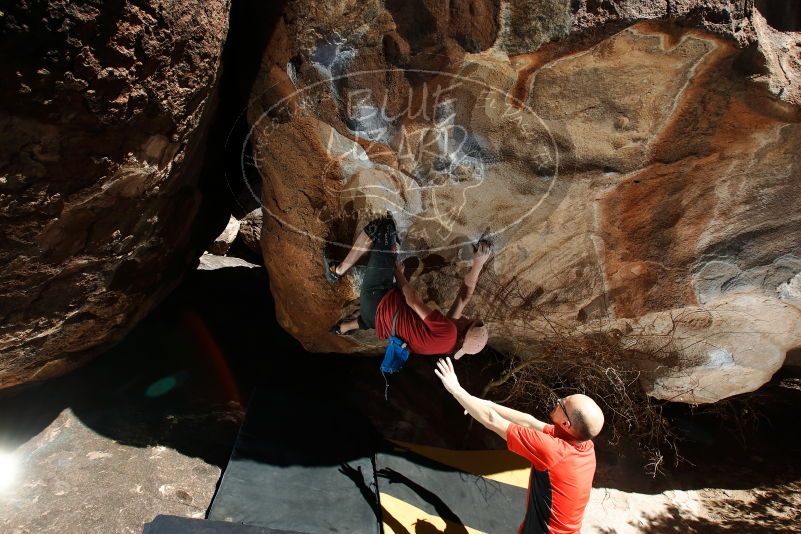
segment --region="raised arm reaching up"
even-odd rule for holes
[[[395,267],[395,277],[397,286],[401,289],[405,302],[421,319],[425,319],[432,310],[425,304],[405,277],[402,264],[396,262]]]
[[[517,424],[524,427],[533,429],[542,432],[547,423],[539,420],[531,415],[521,411],[506,407],[485,399],[478,399],[488,407],[496,412],[502,417],[513,423]]]
[[[439,377],[447,391],[454,397],[471,416],[484,426],[493,431],[505,440],[507,431],[511,421],[503,417],[491,407],[492,403],[488,403],[477,397],[472,396],[465,390],[460,385],[450,358],[439,359],[434,373]]]
[[[458,294],[448,312],[447,317],[454,319],[459,319],[462,315],[464,309],[472,297],[475,290],[480,273],[484,265],[491,256],[492,249],[490,244],[486,241],[480,241],[477,249],[472,259],[472,263],[470,271],[465,275]]]

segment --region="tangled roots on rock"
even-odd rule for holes
[[[674,365],[678,355],[670,351],[650,355],[635,354],[625,349],[613,333],[569,334],[555,330],[552,335],[534,343],[518,344],[506,356],[508,366],[502,376],[488,385],[484,393],[533,413],[547,413],[547,405],[552,392],[561,397],[578,393],[588,395],[596,401],[605,414],[605,426],[600,437],[613,446],[623,443],[635,444],[644,458],[646,472],[653,477],[662,472],[668,458],[676,466],[681,459],[678,450],[679,437],[671,427],[669,420],[663,413],[665,402],[650,398],[642,387],[643,373],[633,363],[645,357]]]

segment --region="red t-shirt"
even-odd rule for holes
[[[580,531],[585,508],[589,500],[596,463],[593,441],[575,443],[562,438],[567,436],[552,425],[546,425],[542,432],[510,423],[507,433],[507,448],[532,462],[526,515],[519,529],[520,534],[547,532],[554,534],[574,534]]]
[[[434,355],[451,353],[455,348],[457,337],[457,328],[453,321],[443,316],[439,310],[433,310],[422,320],[413,309],[407,305],[401,291],[397,288],[392,288],[381,300],[376,310],[375,323],[376,335],[382,339],[388,339],[392,331],[392,320],[396,309],[400,308],[396,323],[396,335],[406,342],[411,352],[422,355]]]

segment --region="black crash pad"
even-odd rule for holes
[[[373,458],[379,439],[368,420],[360,415],[354,407],[342,405],[335,396],[311,388],[302,392],[289,389],[258,390],[252,397],[245,420],[208,515],[211,520],[232,521],[257,526],[312,534],[338,532],[376,534],[380,528]]]
[[[221,521],[212,521],[182,517],[159,515],[152,522],[145,524],[143,534],[301,534],[294,532],[270,529]]]
[[[449,532],[464,532],[467,527],[486,533],[516,532],[525,511],[527,490],[516,486],[457,470],[405,449],[391,448],[376,455],[375,464],[381,496],[389,495],[432,516],[438,517],[451,524]],[[393,521],[389,510],[384,509],[386,523],[391,525]]]

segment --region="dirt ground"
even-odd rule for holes
[[[743,484],[743,480],[738,477],[748,477],[748,470],[744,469],[739,473],[731,472],[732,481],[728,484],[718,481],[707,486],[694,489],[668,489],[655,493],[620,490],[612,487],[594,487],[585,517],[582,533],[624,534],[631,533],[707,533],[730,532],[754,533],[759,532],[801,532],[801,480],[760,484],[753,487],[731,488]],[[671,477],[660,483],[664,486],[683,486],[680,477]],[[633,476],[641,478],[642,474]]]

